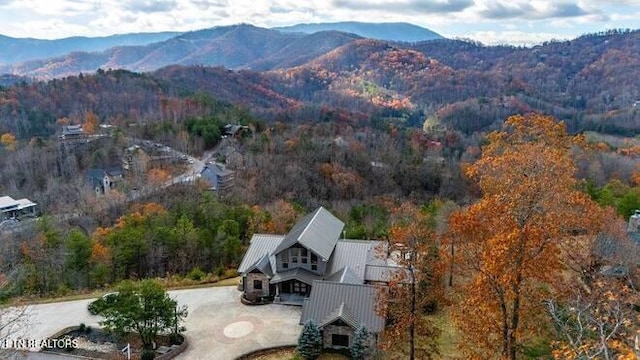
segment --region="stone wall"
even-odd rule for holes
[[[258,297],[265,297],[270,296],[269,291],[269,281],[267,277],[263,274],[259,273],[250,273],[246,275],[244,287],[245,293],[250,294],[248,293],[254,294]],[[262,284],[262,289],[258,290],[254,289],[254,280],[259,280]]]
[[[349,336],[349,347],[353,344],[354,331],[350,326],[327,325],[322,329],[323,335],[323,344],[324,348],[337,349],[343,349],[346,347],[338,346],[333,346],[332,341],[332,335],[334,334],[345,335]]]

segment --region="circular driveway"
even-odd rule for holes
[[[189,342],[188,348],[175,359],[182,360],[198,360],[203,359],[232,360],[248,352],[270,347],[295,344],[302,328],[299,323],[302,307],[277,305],[247,306],[240,302],[240,293],[235,286],[226,286],[169,291],[170,296],[178,301],[178,305],[188,305],[188,315],[185,321],[186,335]],[[91,299],[57,303],[30,305],[24,329],[30,338],[45,338],[52,335],[60,329],[82,323],[96,327],[100,317],[90,315],[86,308]]]
[[[211,288],[217,291],[207,293],[208,300],[200,302],[195,306],[189,306],[189,314],[185,324],[187,330],[185,334],[189,341],[189,348],[175,359],[184,360],[214,359],[227,360],[232,360],[248,352],[270,347],[295,344],[300,333],[302,326],[298,324],[301,316],[301,308],[293,306],[275,305],[249,306],[241,304],[239,298],[240,294],[235,287]],[[180,303],[183,292],[176,297]]]

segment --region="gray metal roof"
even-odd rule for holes
[[[276,254],[288,248],[297,243],[312,251],[325,260],[329,259],[345,224],[321,206],[313,212],[309,214],[294,226],[277,248],[274,253]]]
[[[326,317],[318,324],[320,328],[322,328],[334,322],[339,319],[343,321],[354,329],[358,328],[360,324],[358,320],[351,310],[342,302],[335,310]]]
[[[364,280],[366,281],[381,282],[388,282],[391,280],[396,279],[403,283],[410,283],[410,275],[406,269],[398,266],[380,265],[367,265],[366,268]]]
[[[238,269],[238,273],[244,273],[259,262],[265,255],[272,255],[274,250],[285,236],[282,235],[254,234],[251,239],[249,248],[246,253]],[[275,270],[275,259],[271,256],[270,256],[271,268]]]
[[[249,267],[246,271],[246,273],[252,272],[253,270],[257,270],[266,275],[270,278],[273,276],[273,271],[270,260],[270,255],[266,254],[259,260],[253,265]]]
[[[304,301],[303,310],[300,323],[303,324],[308,320],[312,319],[318,323],[325,321],[331,317],[342,304],[348,308],[350,315],[343,311],[342,314],[346,317],[353,318],[357,323],[357,327],[364,325],[370,332],[380,332],[384,326],[384,319],[376,313],[376,307],[379,289],[371,285],[361,285],[320,281],[313,281],[312,290],[308,301]]]
[[[0,198],[0,209],[9,208],[14,208],[18,206],[18,203],[14,199],[9,196],[3,196],[1,197]]]
[[[368,261],[370,250],[373,242],[369,241],[349,240],[340,240],[336,242],[335,248],[327,265],[326,274],[333,274],[347,267],[349,267],[359,278],[364,280],[365,270]]]
[[[345,267],[339,271],[332,274],[324,279],[326,281],[355,284],[363,284],[364,277],[360,277],[349,267]]]
[[[303,268],[296,268],[283,272],[279,272],[273,276],[270,282],[272,284],[274,284],[290,280],[297,280],[305,283],[310,285],[316,280],[322,279],[321,276],[311,272]]]

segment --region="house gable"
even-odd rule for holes
[[[238,269],[238,273],[244,274],[266,256],[268,257],[271,269],[275,269],[275,260],[272,255],[274,250],[285,236],[281,235],[254,234],[251,239],[249,248],[246,253]]]
[[[377,333],[383,329],[384,325],[384,319],[376,313],[377,295],[378,288],[371,285],[366,285],[339,283],[324,281],[314,281],[309,299],[304,302],[300,324],[312,319],[318,323],[326,323],[326,325],[339,318],[355,328],[361,326],[365,326],[369,331]]]
[[[297,223],[278,246],[275,250],[276,255],[282,251],[288,249],[297,243],[321,257],[325,261],[329,260],[342,231],[344,227],[344,223],[321,206],[315,211],[305,216],[301,221]]]

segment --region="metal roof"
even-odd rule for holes
[[[360,240],[338,240],[330,260],[327,265],[327,269],[326,273],[333,274],[348,266],[360,279],[364,280],[366,266],[370,264],[379,265],[386,265],[386,249],[387,242],[380,241]]]
[[[339,271],[332,274],[324,279],[326,281],[355,284],[363,284],[364,277],[359,276],[349,267],[345,267]]]
[[[260,260],[266,255],[273,255],[273,251],[284,238],[284,235],[253,234],[249,247],[238,269],[238,273],[245,273]],[[271,268],[275,270],[275,259],[271,256],[270,256]]]
[[[344,226],[344,223],[321,206],[313,212],[309,214],[296,224],[276,249],[276,254],[288,248],[297,243],[314,252],[325,260],[329,260]]]
[[[366,268],[364,280],[366,281],[381,282],[388,282],[391,280],[397,280],[403,283],[410,283],[410,275],[407,269],[398,266],[380,265],[367,265]]]
[[[338,308],[337,308],[324,319],[319,323],[319,327],[322,328],[336,321],[337,320],[341,320],[356,330],[360,324],[359,322],[351,310],[342,302]]]
[[[321,276],[311,272],[303,268],[297,268],[282,272],[279,272],[273,276],[270,282],[272,284],[280,283],[285,281],[292,280],[297,280],[305,283],[310,285],[316,280],[321,279]]]
[[[9,196],[4,196],[0,197],[0,209],[10,208],[17,207],[18,203],[12,198]]]
[[[266,254],[264,256],[253,265],[249,267],[246,271],[246,273],[252,272],[253,270],[257,270],[264,274],[269,278],[273,276],[273,272],[270,260],[270,255]]]
[[[18,203],[18,209],[20,210],[36,206],[37,204],[33,202],[26,198],[22,198],[24,199],[19,199],[15,201]]]
[[[319,323],[331,318],[331,315],[341,306],[348,308],[349,314],[343,310],[343,320],[358,322],[356,327],[362,325],[372,332],[379,332],[383,329],[385,321],[383,317],[379,316],[376,312],[376,307],[379,288],[371,285],[361,285],[320,281],[313,281],[312,290],[308,301],[304,301],[303,310],[300,323],[302,324],[311,319]]]

